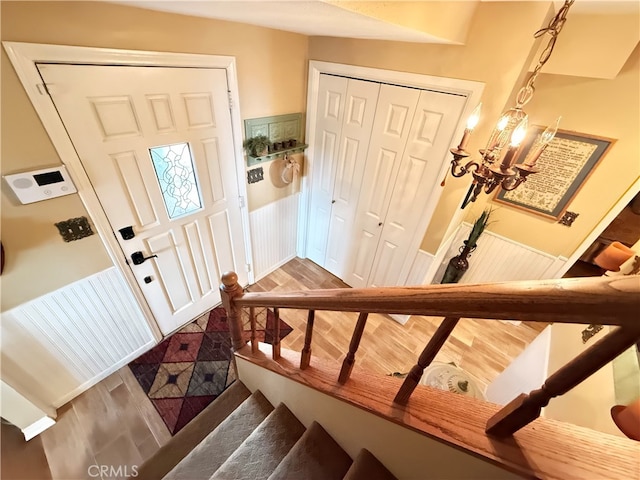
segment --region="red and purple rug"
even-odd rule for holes
[[[230,368],[231,348],[226,312],[221,306],[210,312],[209,316],[203,316],[183,328],[129,364],[130,369],[166,424],[173,436],[205,408],[235,380],[235,372]],[[256,312],[258,328],[257,333],[259,340],[263,342],[272,343],[275,323],[275,316],[271,310],[264,309]],[[285,338],[293,329],[281,319],[280,324],[280,339]],[[245,332],[248,340],[250,332]]]

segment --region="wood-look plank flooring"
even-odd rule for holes
[[[68,480],[91,478],[123,478],[134,473],[133,467],[140,465],[171,438],[169,431],[128,367],[123,367],[58,410],[57,423],[40,435],[53,479]],[[95,476],[101,466],[112,466],[120,469],[122,476],[113,475],[119,471],[111,471],[105,476]]]
[[[139,465],[170,438],[169,431],[128,367],[124,367],[58,410],[57,423],[40,436],[53,479],[68,480],[91,478],[87,471],[91,465],[108,465],[128,467],[121,472],[131,474],[133,465]],[[453,362],[477,379],[482,388],[492,381],[537,335],[546,325],[525,323],[516,326],[506,322],[470,320],[464,318],[458,325],[436,359],[443,362]],[[404,326],[385,315],[371,314],[368,320],[356,359],[358,365],[379,373],[408,372],[441,320],[437,318],[412,316]],[[342,281],[308,260],[294,259],[249,288],[250,291],[286,291],[322,288],[349,288]],[[314,356],[336,361],[343,361],[357,317],[355,313],[318,311],[316,315],[312,347],[312,364]],[[308,311],[282,309],[281,316],[294,329],[283,341],[281,346],[296,351],[302,351]],[[44,472],[39,478],[48,478],[48,472]],[[118,478],[112,475],[103,478]]]

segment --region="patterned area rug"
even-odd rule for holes
[[[130,369],[166,424],[173,436],[206,407],[235,380],[235,372],[230,368],[231,344],[225,308],[219,307],[187,325],[129,364]],[[257,327],[257,334],[260,341],[272,344],[275,322],[275,317],[272,311],[267,309],[256,309]],[[292,328],[280,319],[280,339],[291,333]],[[249,340],[250,332],[245,331],[245,338]]]

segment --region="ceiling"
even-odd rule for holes
[[[447,40],[422,31],[387,22],[342,8],[324,1],[302,1],[298,0],[270,1],[266,0],[196,1],[179,0],[173,1],[124,0],[115,2],[147,9],[239,22],[313,36],[328,36],[373,39],[386,39],[410,42],[431,43],[452,43]]]
[[[282,0],[278,1],[258,0],[199,1],[179,0],[120,0],[114,2],[147,9],[244,23],[313,36],[326,36],[389,40],[424,43],[463,43],[465,31],[454,35],[447,35],[447,29],[443,27],[442,22],[466,30],[478,0],[462,0],[443,2],[429,2],[377,1],[369,2],[321,0],[310,1],[298,0]],[[640,3],[636,0],[611,1],[593,0],[577,0],[572,7],[571,13],[596,14],[625,14],[638,12]],[[383,12],[410,6],[424,13],[425,22],[432,21],[421,28],[416,26],[416,18],[398,19],[399,15],[385,16]],[[440,12],[447,7],[449,17],[440,16]],[[553,1],[556,6],[562,5],[563,1]],[[375,6],[370,8],[358,7],[366,4]],[[394,17],[392,21],[384,20]]]

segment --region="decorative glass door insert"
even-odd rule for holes
[[[202,205],[191,153],[188,142],[155,147],[149,149],[155,171],[161,190],[168,217],[172,219],[186,215],[201,209]]]

